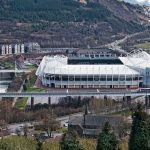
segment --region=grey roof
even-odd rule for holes
[[[99,135],[100,131],[100,129],[86,129],[84,128],[83,130],[83,134],[86,135]]]
[[[104,122],[108,122],[112,125],[110,126],[115,126],[120,124],[123,120],[124,119],[120,116],[114,116],[98,115],[86,115],[85,118],[85,125],[98,126],[102,126],[106,123]],[[74,117],[71,117],[69,121],[69,125],[83,125],[84,123],[84,117],[82,116],[78,116]]]

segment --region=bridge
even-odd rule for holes
[[[58,97],[75,96],[84,96],[82,97],[87,96],[121,96],[119,97],[130,96],[132,97],[137,96],[150,96],[150,92],[101,92],[97,91],[93,92],[95,91],[89,92],[83,91],[79,92],[81,91],[71,91],[65,90],[67,91],[57,91],[41,92],[24,92],[18,93],[12,92],[4,93],[0,93],[0,97]]]

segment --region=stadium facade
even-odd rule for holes
[[[134,51],[124,57],[118,57],[121,63],[119,64],[72,64],[68,63],[68,57],[64,56],[45,56],[41,62],[36,72],[36,74],[41,81],[43,86],[49,87],[52,88],[72,88],[85,89],[89,88],[89,89],[93,88],[106,89],[119,89],[136,90],[140,88],[138,87],[150,87],[150,55],[144,51],[138,50],[140,51]],[[102,58],[97,58],[100,59]]]

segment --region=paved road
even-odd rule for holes
[[[131,35],[126,35],[128,36],[124,36],[126,37],[120,40],[116,40],[116,41],[106,45],[105,46],[114,51],[116,51],[122,54],[129,54],[124,50],[123,50],[119,44],[124,43],[130,36]]]
[[[11,92],[7,93],[0,93],[0,97],[39,97],[37,96],[44,97],[51,97],[55,96],[58,97],[75,96],[123,96],[121,97],[126,96],[143,96],[150,95],[150,91],[141,92],[137,91],[138,92],[123,91],[119,92],[115,91],[111,92],[112,91],[101,92],[101,91],[97,89],[89,91],[87,90],[84,91],[80,90],[70,90],[66,89],[66,90],[61,91],[57,91],[41,92],[29,92],[15,93]]]
[[[25,122],[10,124],[8,125],[8,129],[9,129],[11,133],[16,133],[17,128],[18,129],[22,129],[24,126],[25,125],[30,126],[36,123],[36,124],[41,122],[36,122],[34,121],[28,122],[29,121]],[[65,127],[63,126],[68,123],[69,119],[69,117],[76,116],[81,116],[84,114],[82,113],[76,113],[74,114],[68,115],[56,118],[56,120],[60,121],[61,127]]]

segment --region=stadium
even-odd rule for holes
[[[41,62],[36,72],[37,77],[41,82],[43,86],[51,88],[68,89],[91,89],[95,88],[100,89],[124,89],[133,91],[143,87],[150,87],[150,55],[144,51],[139,50],[137,51],[133,51],[127,55],[122,57],[118,57],[114,59],[113,57],[106,57],[108,58],[94,56],[86,58],[85,57],[81,58],[77,58],[72,60],[65,56],[45,56]],[[89,64],[88,62],[84,60],[89,60]],[[104,61],[98,61],[102,59]],[[110,59],[110,63],[108,63]],[[95,61],[96,63],[92,63]]]

